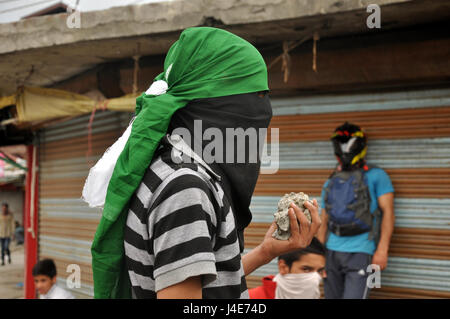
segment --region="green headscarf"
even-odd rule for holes
[[[156,77],[154,81],[163,80],[169,84],[166,93],[159,95],[148,95],[144,93],[136,99],[136,117],[132,125],[131,133],[126,145],[117,161],[108,186],[102,217],[91,248],[95,298],[131,298],[130,284],[124,256],[124,232],[128,211],[128,203],[141,182],[145,172],[149,165],[162,137],[166,134],[172,115],[190,101],[196,99],[217,97],[255,92],[268,90],[267,70],[265,62],[256,48],[242,38],[224,30],[207,27],[195,27],[184,30],[177,41],[169,49],[164,64],[164,71]]]

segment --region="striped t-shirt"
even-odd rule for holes
[[[208,168],[196,163],[175,163],[171,157],[171,146],[165,137],[155,155],[154,159],[147,170],[139,187],[130,202],[124,238],[126,260],[134,298],[156,298],[156,292],[170,286],[180,283],[190,277],[201,276],[203,298],[249,298],[241,259],[240,250],[233,212],[220,184],[212,174],[208,173]]]

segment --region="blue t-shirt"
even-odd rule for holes
[[[368,238],[369,232],[353,236],[338,236],[331,232],[329,234],[326,244],[327,249],[335,251],[351,253],[358,252],[373,255],[376,249],[376,245],[374,240],[369,240]],[[372,213],[378,208],[378,198],[384,194],[394,192],[394,188],[388,175],[382,168],[371,168],[369,171],[365,172],[365,181],[367,184],[369,189],[371,200],[370,208]],[[329,181],[328,179],[324,184],[321,196],[321,208],[325,208],[324,198],[325,194],[325,189]]]

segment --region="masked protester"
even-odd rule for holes
[[[249,294],[251,299],[316,299],[320,298],[320,291],[319,286],[325,273],[324,271],[325,265],[325,257],[326,251],[324,246],[318,239],[314,238],[307,248],[298,250],[290,253],[279,256],[278,261],[278,266],[279,272],[276,276],[272,275],[267,276],[262,279],[262,285],[255,288],[249,289]]]
[[[366,134],[356,125],[347,122],[337,128],[331,138],[338,164],[334,172],[324,184],[322,192],[322,217],[324,221],[318,235],[321,241],[325,243],[327,248],[326,269],[327,277],[324,281],[325,299],[348,298],[359,299],[368,297],[369,289],[367,285],[368,274],[373,272],[366,270],[370,264],[379,265],[379,270],[383,270],[387,265],[389,245],[394,226],[394,212],[393,205],[394,191],[390,178],[383,169],[369,165],[365,159],[368,148]]]
[[[243,229],[252,221],[249,206],[260,168],[260,154],[265,136],[257,133],[269,126],[272,113],[268,96],[267,69],[262,56],[250,43],[224,30],[206,27],[186,29],[168,51],[164,64],[164,72],[157,76],[151,87],[136,100],[136,113],[127,142],[116,162],[107,190],[102,217],[91,248],[95,298],[248,298],[245,276],[281,254],[308,246],[320,226],[317,202],[306,204],[312,215],[311,225],[300,209],[293,204],[289,210],[292,236],[286,241],[278,241],[271,236],[276,227],[273,223],[261,244],[243,256]],[[254,140],[249,142],[250,136],[252,131]]]

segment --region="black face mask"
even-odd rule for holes
[[[222,158],[223,162],[214,162],[204,159],[214,172],[222,177],[221,185],[230,202],[236,221],[241,249],[243,249],[243,230],[251,222],[252,216],[249,208],[254,189],[259,175],[261,150],[264,144],[264,135],[259,134],[260,130],[268,128],[272,115],[272,109],[268,95],[261,97],[256,93],[249,93],[222,97],[194,100],[175,113],[171,120],[168,131],[170,133],[177,128],[186,128],[190,133],[192,140],[186,141],[199,156],[203,158],[203,152],[211,140],[203,140],[202,137],[205,130],[212,128],[221,132],[223,137],[223,153],[216,158]],[[244,131],[256,129],[257,146],[250,144],[247,138],[244,145],[238,143],[236,138],[232,148],[227,148],[227,128],[235,130],[240,127]],[[201,120],[201,134],[194,132],[194,120]],[[227,156],[231,157],[231,149],[235,157],[233,163],[227,163]],[[245,151],[245,161],[239,160],[239,156]],[[256,148],[259,156],[252,156]]]
[[[363,149],[366,145],[364,141],[358,140],[354,147],[348,152],[343,152],[341,149],[341,143],[337,142],[333,143],[334,145],[335,154],[338,160],[342,170],[347,171],[353,170],[359,168],[366,163],[365,162],[364,158],[362,158],[356,162],[352,164],[354,159]]]
[[[365,148],[367,144],[365,135],[364,135],[359,126],[347,122],[335,129],[335,133],[331,139],[333,146],[335,155],[338,160],[342,170],[347,171],[359,168],[365,163],[364,156],[361,156],[361,153]],[[356,158],[358,155],[360,158]]]
[[[343,171],[344,170],[351,170],[352,166],[351,162],[356,154],[350,153],[342,153],[339,158],[342,166]]]

